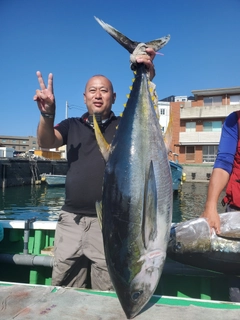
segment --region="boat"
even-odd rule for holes
[[[183,167],[179,164],[178,159],[178,154],[174,153],[172,153],[173,160],[169,160],[169,162],[171,170],[172,178],[173,192],[177,192],[182,184],[186,179],[186,175],[183,172]]]
[[[51,285],[51,278],[53,259],[53,247],[56,221],[12,220],[0,220],[0,291],[1,319],[34,319],[38,318],[49,319],[99,319],[104,315],[104,320],[117,319],[126,319],[117,296],[115,292],[102,292],[89,289],[83,289],[63,287],[56,287]],[[230,320],[239,319],[240,311],[240,303],[232,303],[228,299],[227,277],[223,274],[218,273],[187,266],[167,258],[158,287],[148,303],[135,319],[139,320],[154,319],[172,320],[178,319],[213,319],[218,320],[226,319]]]
[[[169,160],[172,176],[172,178],[173,192],[178,191],[181,185],[184,180],[183,167],[176,161]],[[66,175],[59,175],[49,174],[43,173],[45,174],[41,174],[41,181],[46,182],[48,186],[52,186],[50,187],[57,186],[64,186],[65,184],[66,179]]]
[[[174,192],[179,190],[180,187],[183,181],[183,167],[178,163],[171,160],[169,160],[172,176],[172,180],[173,190]]]
[[[49,174],[43,173],[45,174],[41,174],[41,181],[45,181],[47,184],[47,185],[52,187],[55,186],[65,186],[66,179],[66,175],[59,175]]]
[[[17,283],[0,282],[0,291],[1,319],[33,319],[64,319],[79,320],[102,319],[106,320],[119,319],[127,319],[114,292],[104,292],[82,289],[47,286],[25,285]],[[240,303],[231,303],[184,298],[178,298],[163,296],[153,295],[149,302],[141,312],[133,319],[140,320],[157,319],[168,320],[183,319],[206,320],[211,319],[218,320],[226,319],[230,320],[239,319],[240,309]]]
[[[54,237],[57,221],[12,220],[0,220],[0,281],[10,283],[18,283],[28,285],[51,286],[51,279],[53,260],[54,259],[53,252]],[[165,296],[183,299],[194,299],[212,301],[222,301],[229,302],[228,289],[228,275],[217,272],[210,271],[183,264],[167,258],[160,281],[155,291],[154,295],[159,296]],[[155,301],[160,298],[155,298]]]

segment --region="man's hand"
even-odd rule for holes
[[[137,62],[140,63],[144,63],[144,64],[148,70],[150,75],[150,80],[152,80],[155,76],[155,70],[153,62],[154,59],[156,54],[154,50],[155,49],[150,48],[146,48],[147,55],[141,55],[137,57]]]
[[[206,219],[211,229],[215,229],[216,234],[220,234],[220,218],[218,213],[216,209],[212,208],[207,208],[207,204],[206,207],[202,215],[200,216]]]
[[[36,90],[36,95],[34,95],[33,100],[36,101],[40,112],[52,114],[56,113],[55,112],[55,98],[53,92],[53,75],[50,73],[48,77],[48,84],[47,89],[40,71],[37,71],[37,75],[39,83],[41,90]]]
[[[217,211],[217,205],[219,197],[222,191],[223,191],[227,184],[230,176],[228,172],[220,168],[214,168],[211,176],[208,188],[207,196],[207,200],[205,206],[204,213],[200,216],[206,218],[207,221],[211,229],[213,227],[218,235],[220,232],[220,219],[219,215]]]

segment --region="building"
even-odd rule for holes
[[[189,98],[186,96],[170,96],[166,98],[158,101],[158,110],[160,118],[159,122],[161,126],[162,132],[165,133],[167,129],[170,118],[170,109],[171,111],[170,103],[173,102],[177,102],[182,101],[180,102],[188,101]]]
[[[158,110],[160,118],[159,117],[159,122],[163,133],[165,133],[169,122],[170,116],[170,102],[160,101],[158,101]]]
[[[23,153],[27,152],[30,150],[37,150],[39,147],[37,143],[37,138],[32,136],[8,136],[0,135],[0,145],[3,147],[9,147],[14,148],[16,152]]]
[[[240,87],[231,87],[229,88],[223,88],[200,90],[193,90],[194,100],[182,101],[175,101],[170,102],[170,106],[173,120],[173,135],[171,148],[173,152],[179,155],[178,159],[180,163],[187,164],[213,163],[216,158],[221,132],[222,125],[225,119],[231,112],[240,110]]]

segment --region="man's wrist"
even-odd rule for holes
[[[47,118],[51,118],[51,119],[55,117],[55,113],[41,112],[42,117]]]

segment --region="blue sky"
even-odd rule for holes
[[[47,82],[48,73],[52,72],[54,76],[54,86],[57,105],[56,124],[65,118],[66,100],[69,104],[68,117],[80,116],[84,112],[83,93],[86,81],[94,74],[105,74],[113,83],[118,98],[112,110],[118,115],[122,111],[131,83],[132,73],[129,67],[129,53],[107,34],[94,19],[94,15],[110,24],[133,40],[144,42],[170,34],[172,39],[161,51],[164,55],[157,55],[154,61],[156,72],[155,81],[159,99],[172,95],[191,95],[192,90],[240,86],[240,24],[239,20],[240,0],[150,0],[146,1],[126,0],[40,0],[0,0],[0,79],[1,97],[0,102],[1,114],[0,135],[36,136],[36,130],[39,118],[39,112],[32,98],[38,86],[36,71],[40,70]]]

